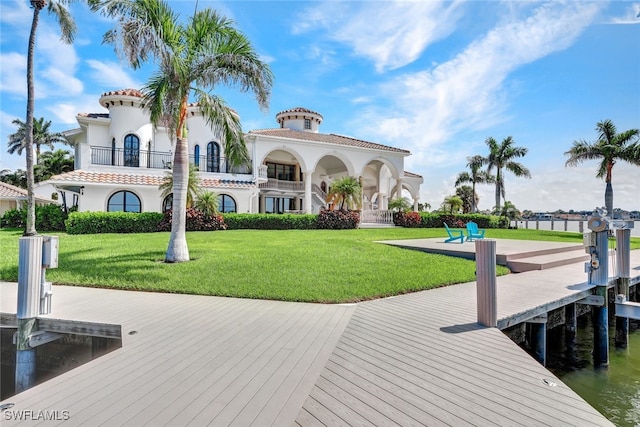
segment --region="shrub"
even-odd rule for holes
[[[420,214],[421,222],[420,227],[429,228],[442,228],[444,223],[453,228],[465,228],[467,223],[471,221],[477,223],[479,228],[508,228],[509,221],[506,217],[502,217],[490,215],[478,214],[462,214],[456,215],[452,214],[432,213],[421,212]]]
[[[420,227],[421,225],[421,218],[420,213],[416,212],[398,212],[394,214],[393,219],[396,226],[411,228]]]
[[[75,212],[70,214],[66,222],[67,233],[72,234],[88,234],[111,233],[141,233],[158,231],[158,226],[163,218],[163,214],[154,212],[137,213],[127,212]]]
[[[226,230],[227,228],[224,219],[221,215],[208,215],[197,209],[192,208],[188,208],[186,212],[186,231],[209,231]],[[171,210],[164,214],[162,219],[157,226],[157,231],[171,231],[172,214]]]
[[[39,205],[35,207],[36,219],[35,227],[38,231],[65,231],[65,221],[68,215],[63,211],[61,206],[56,204],[49,204],[47,205]],[[0,220],[0,227],[25,228],[26,224],[27,209],[11,209],[4,214]]]
[[[310,229],[317,229],[318,215],[314,214],[261,214],[239,213],[228,213],[223,215],[226,224],[229,230],[246,229],[280,230],[291,229],[299,229],[303,230]]]
[[[333,210],[334,211],[324,210],[319,213],[317,227],[320,229],[354,229],[358,227],[360,220],[360,215],[359,211]]]

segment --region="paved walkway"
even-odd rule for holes
[[[612,425],[605,418],[495,328],[483,328],[476,323],[475,282],[352,305],[326,305],[54,286],[53,318],[122,324],[123,347],[7,400],[16,405],[10,410],[69,410],[70,420],[22,423],[26,425],[132,425],[194,425],[370,425],[542,425],[561,426]],[[498,277],[499,319],[532,315],[538,309],[588,291],[581,263],[546,270]],[[16,283],[0,283],[0,312],[15,313]],[[640,251],[632,251],[633,274],[640,272]],[[3,426],[16,424],[3,414]]]

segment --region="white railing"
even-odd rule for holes
[[[262,178],[265,179],[269,177],[267,177],[268,169],[266,165],[262,165],[258,166],[258,178]]]
[[[388,210],[361,210],[361,223],[366,223],[389,224],[393,224],[393,212]]]
[[[258,184],[260,189],[270,189],[290,191],[304,191],[304,182],[289,181],[279,180],[270,178],[266,182]]]

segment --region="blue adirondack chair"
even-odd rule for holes
[[[467,234],[466,241],[472,241],[475,239],[482,239],[484,238],[485,230],[483,229],[479,229],[477,224],[474,222],[468,222],[466,225],[467,230]]]
[[[464,234],[462,230],[456,230],[458,229],[451,230],[445,222],[444,224],[445,228],[449,237],[449,238],[445,240],[445,243],[448,243],[453,242],[460,239],[460,243],[464,243]]]

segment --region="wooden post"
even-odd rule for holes
[[[17,313],[16,317],[18,321],[16,359],[15,392],[19,393],[33,386],[36,378],[36,349],[29,346],[29,336],[38,329],[36,319],[39,313],[40,305],[40,290],[42,275],[42,258],[43,236],[29,236],[19,238],[19,256],[17,306]]]
[[[551,219],[551,229],[553,232],[554,228],[554,221],[555,220]]]
[[[616,229],[616,264],[617,270],[616,295],[625,295],[626,300],[629,301],[630,265],[630,229]],[[617,348],[627,348],[629,336],[629,318],[621,317],[616,316],[615,344]]]
[[[568,229],[568,220],[565,219],[564,222],[564,231],[566,232]]]
[[[496,240],[486,239],[475,240],[476,273],[477,287],[477,318],[479,323],[488,327],[497,327],[497,321],[496,262]]]
[[[595,248],[599,263],[598,267],[591,270],[590,275],[590,284],[596,285],[595,294],[604,298],[604,306],[593,306],[594,347],[593,351],[594,367],[607,367],[609,363],[608,310],[608,298],[607,294],[608,276],[608,230],[596,232],[596,246]]]
[[[565,306],[565,323],[564,327],[565,337],[565,356],[571,365],[575,363],[577,359],[576,354],[577,332],[577,317],[576,304],[572,303]]]
[[[544,366],[546,366],[546,315],[539,318],[533,319],[526,324],[529,328],[530,342],[530,347],[536,359]]]
[[[584,232],[584,221],[579,221],[579,226],[578,224],[579,232],[582,233]]]

